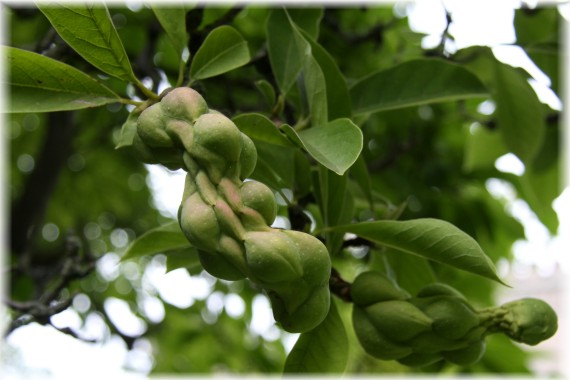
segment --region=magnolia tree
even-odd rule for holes
[[[298,373],[441,372],[527,372],[527,355],[519,343],[535,345],[556,334],[556,312],[544,301],[528,297],[495,306],[494,289],[509,285],[497,275],[494,263],[511,261],[511,244],[525,235],[521,225],[485,187],[491,178],[511,187],[553,234],[559,225],[551,204],[558,195],[558,112],[539,101],[526,72],[498,61],[489,47],[479,46],[450,51],[452,14],[438,46],[423,49],[420,35],[411,31],[401,7],[309,8],[268,8],[252,5],[224,7],[140,5],[137,9],[102,5],[38,3],[36,8],[7,8],[10,43],[1,49],[7,65],[11,219],[9,308],[11,319],[6,335],[32,322],[52,326],[79,339],[102,342],[118,334],[130,350],[147,341],[152,347],[153,372],[277,372]],[[522,8],[515,11],[516,42],[552,80],[552,89],[558,93],[558,10]],[[157,210],[144,179],[151,164],[186,173],[176,220]],[[209,293],[184,305],[172,304],[152,279],[159,273],[181,271],[207,283]],[[86,326],[96,318],[104,328],[98,337],[54,322],[53,316],[65,310],[75,313]],[[108,306],[110,300],[125,302],[144,328],[136,332],[124,330]],[[256,329],[256,301],[268,299],[276,334],[261,334]],[[526,166],[522,176],[497,170],[494,161],[510,152]],[[229,306],[229,298],[244,306],[236,312]],[[181,285],[176,292],[194,294],[194,289]],[[283,345],[295,338],[291,351]]]

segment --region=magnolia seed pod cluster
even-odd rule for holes
[[[322,322],[329,310],[330,296],[328,285],[331,267],[328,251],[322,242],[311,235],[300,232],[270,228],[276,216],[276,202],[272,191],[264,184],[254,181],[243,181],[253,172],[257,159],[256,149],[251,139],[241,132],[232,121],[220,113],[209,109],[207,104],[200,94],[192,89],[182,87],[171,90],[158,102],[143,110],[137,118],[137,130],[133,142],[133,148],[143,162],[163,164],[171,169],[185,169],[187,173],[183,197],[178,216],[180,227],[192,245],[197,248],[201,264],[207,272],[220,279],[233,280],[248,278],[266,291],[271,301],[275,319],[289,332],[304,332],[312,329]]]
[[[534,345],[552,336],[557,328],[557,318],[552,308],[542,301],[535,299],[524,299],[508,303],[502,306],[478,311],[473,308],[461,293],[449,286],[439,283],[428,284],[413,297],[398,287],[385,276],[377,272],[365,272],[358,276],[352,284],[351,293],[354,304],[352,317],[354,330],[364,350],[374,357],[385,360],[395,360],[407,366],[424,366],[443,360],[462,366],[472,365],[481,359],[485,351],[485,338],[488,334],[500,332],[519,342]]]

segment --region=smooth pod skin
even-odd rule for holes
[[[196,91],[187,87],[181,87],[173,89],[164,96],[160,103],[165,114],[173,118],[188,120],[193,122],[199,118],[203,114],[208,112],[208,105],[202,96]]]
[[[330,305],[330,296],[328,287],[318,287],[312,292],[305,302],[300,305],[295,311],[289,312],[282,301],[276,293],[269,292],[269,296],[273,309],[275,319],[286,331],[302,333],[312,330],[324,320],[328,312]]]
[[[257,160],[257,151],[253,142],[247,135],[241,133],[242,143],[242,148],[239,161],[240,167],[240,172],[239,177],[242,181],[249,177],[253,172],[255,168]]]
[[[423,367],[428,365],[433,364],[443,359],[441,355],[439,354],[413,353],[403,358],[398,360],[399,363],[407,366],[414,367]]]
[[[424,308],[422,308],[423,312],[433,319],[432,330],[438,335],[444,338],[453,340],[461,338],[471,330],[479,325],[479,318],[477,314],[463,302],[456,298],[452,297],[443,297]]]
[[[353,327],[357,337],[361,345],[367,353],[379,359],[386,360],[402,359],[413,352],[412,348],[405,344],[401,344],[393,342],[380,332],[370,320],[368,314],[361,308],[355,305],[353,309],[352,317]]]
[[[244,206],[249,207],[260,213],[263,218],[266,225],[270,225],[275,221],[277,210],[277,204],[273,192],[265,185],[260,182],[254,181],[247,181],[242,184],[239,189],[242,202]]]
[[[351,286],[351,297],[354,303],[361,306],[367,306],[379,302],[390,300],[404,300],[410,297],[406,291],[395,286],[392,281],[388,279],[385,275],[379,272],[370,271],[362,273],[356,277]]]
[[[219,238],[221,233],[217,217],[213,208],[205,203],[198,192],[196,192],[184,201],[180,213],[180,223],[181,229],[194,246],[201,249],[215,251],[217,247]]]
[[[242,140],[241,132],[230,119],[221,114],[208,114],[201,115],[196,121],[194,127],[194,139],[195,143],[200,145],[207,149],[220,155],[229,163],[238,161],[241,152]]]
[[[469,366],[474,364],[478,362],[483,356],[485,352],[486,348],[486,344],[484,339],[482,339],[465,348],[451,351],[446,351],[442,352],[442,357],[452,363],[462,366]]]
[[[432,320],[425,314],[415,306],[405,301],[397,300],[390,300],[377,303],[364,308],[369,320],[381,333],[394,342],[405,342],[417,335],[423,332],[431,330]]]
[[[303,273],[297,246],[287,235],[282,232],[277,230],[268,232],[248,232],[245,237],[244,241],[246,253],[246,260],[253,276],[257,279],[268,284],[285,281],[291,281],[301,277]]]

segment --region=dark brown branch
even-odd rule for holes
[[[351,285],[350,283],[341,278],[340,274],[335,268],[331,268],[331,276],[329,282],[329,288],[331,292],[341,299],[346,302],[352,302],[350,291]]]
[[[46,138],[40,152],[35,158],[36,166],[27,179],[23,192],[11,209],[11,218],[10,245],[12,253],[18,255],[23,259],[24,253],[28,250],[39,225],[43,219],[47,208],[48,202],[52,194],[60,174],[72,150],[72,142],[76,133],[73,112],[55,112],[49,114]]]

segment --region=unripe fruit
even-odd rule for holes
[[[361,306],[367,306],[379,302],[390,300],[404,300],[409,298],[409,294],[402,289],[396,287],[383,273],[370,271],[369,272],[365,272],[356,277],[351,286],[351,297],[354,303]]]
[[[432,283],[425,286],[417,293],[416,297],[421,298],[432,297],[430,296],[446,295],[460,298],[465,299],[462,293],[450,286],[442,283]]]
[[[180,213],[180,223],[181,229],[190,242],[196,247],[208,251],[215,251],[217,247],[220,234],[220,230],[217,218],[213,208],[205,203],[198,192],[197,192],[184,201]]]
[[[468,344],[462,340],[454,340],[446,339],[430,330],[417,335],[408,341],[409,346],[412,347],[415,352],[422,353],[438,353],[445,350],[451,350],[463,348]]]
[[[252,140],[245,134],[241,133],[242,141],[242,148],[239,161],[240,165],[240,174],[239,176],[241,180],[248,178],[253,172],[255,168],[257,160],[257,151],[255,146]]]
[[[303,270],[303,279],[313,285],[326,285],[328,290],[328,283],[331,271],[331,264],[328,251],[324,244],[314,236],[294,230],[283,230],[282,233],[289,237],[296,246],[297,250]]]
[[[370,321],[368,313],[361,308],[355,305],[353,309],[352,317],[354,330],[361,345],[367,353],[379,359],[388,360],[400,359],[405,357],[413,352],[409,346],[402,344],[396,343],[390,340],[378,330],[374,324]]]
[[[240,156],[242,141],[241,133],[232,121],[226,117],[220,114],[204,114],[197,119],[194,128],[194,142],[215,153],[223,157],[229,163],[237,162]]]
[[[206,102],[198,92],[188,87],[179,87],[172,90],[164,96],[160,103],[165,114],[173,118],[179,119],[183,119],[191,121],[195,121],[203,114],[208,113],[208,107]]]
[[[370,322],[386,337],[395,342],[405,342],[422,332],[430,331],[432,322],[430,318],[415,306],[405,301],[397,300],[393,300],[376,303],[364,308]]]
[[[467,366],[472,365],[476,363],[481,359],[485,352],[486,348],[486,344],[484,339],[482,339],[465,348],[451,351],[446,351],[442,352],[443,359],[444,358],[452,363],[462,366]]]
[[[407,366],[414,367],[421,367],[429,365],[437,362],[443,359],[441,355],[437,354],[413,353],[403,358],[398,360],[399,363]]]
[[[501,330],[514,340],[531,345],[535,345],[553,336],[557,329],[557,317],[555,312],[548,304],[541,300],[528,298],[510,302],[503,305],[500,308],[509,312],[503,319],[503,325],[508,327]]]
[[[157,103],[143,110],[137,121],[137,132],[143,142],[150,147],[173,147],[174,145],[172,140],[165,129],[165,125],[167,118],[162,111],[160,103]]]
[[[300,278],[303,274],[303,268],[301,264],[297,247],[286,234],[278,230],[267,232],[247,232],[244,241],[246,253],[246,260],[253,276],[259,280],[269,284],[284,281],[294,281]]]
[[[221,255],[200,250],[198,250],[199,258],[200,262],[202,266],[207,272],[213,276],[224,280],[231,281],[241,280],[241,279],[245,278],[244,274],[239,271],[231,262]]]
[[[269,293],[275,320],[279,322],[284,329],[289,332],[301,333],[311,330],[317,326],[326,318],[330,305],[330,295],[328,287],[321,286],[314,289],[307,299],[295,310],[291,313],[287,311],[286,303],[279,299],[279,294],[271,292]]]
[[[480,321],[478,315],[460,299],[454,297],[440,296],[437,301],[422,309],[424,313],[433,319],[433,323],[432,328],[435,334],[439,335],[447,339],[453,340],[462,338],[472,329],[478,326]]]
[[[277,210],[277,206],[273,192],[265,185],[256,181],[246,181],[240,187],[240,194],[243,205],[251,208],[260,213],[267,225],[271,225],[275,219]]]

